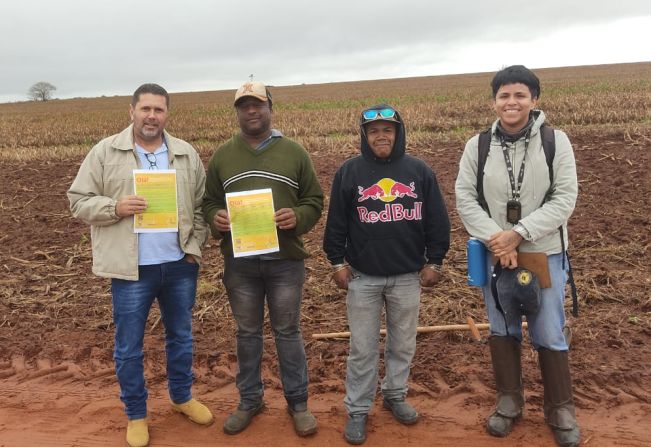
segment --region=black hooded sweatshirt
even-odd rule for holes
[[[324,250],[332,265],[342,264],[345,260],[355,269],[365,274],[377,276],[389,276],[418,271],[427,263],[441,264],[449,248],[450,238],[450,224],[445,204],[434,173],[426,163],[405,153],[406,141],[404,123],[396,111],[397,126],[396,139],[390,157],[383,159],[376,157],[369,145],[361,123],[361,154],[343,163],[336,173],[333,181],[323,245]],[[371,109],[380,109],[388,106],[381,104]]]

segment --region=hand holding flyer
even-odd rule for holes
[[[276,252],[280,250],[274,216],[272,189],[260,189],[226,194],[227,209],[229,214],[234,257],[239,257]]]
[[[153,232],[178,232],[178,218],[176,170],[161,170],[157,171],[145,170],[133,170],[135,195],[144,197],[147,203],[147,208],[143,213],[134,215],[134,232],[138,233]]]

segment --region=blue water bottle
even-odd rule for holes
[[[479,240],[475,238],[470,238],[467,242],[467,262],[468,272],[467,277],[468,285],[481,287],[487,284],[486,248],[485,245]]]

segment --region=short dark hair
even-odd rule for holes
[[[164,96],[166,100],[166,105],[169,109],[169,95],[167,91],[161,86],[157,84],[153,83],[145,83],[136,89],[133,94],[131,103],[134,108],[138,101],[141,94],[152,94],[157,95]]]
[[[524,84],[528,87],[533,98],[539,98],[540,94],[540,82],[538,77],[529,69],[522,65],[514,65],[502,69],[496,73],[491,82],[493,97],[494,99],[498,91],[502,86],[516,83],[520,83]]]

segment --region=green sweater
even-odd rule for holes
[[[293,230],[278,230],[280,252],[269,255],[287,259],[304,259],[309,256],[304,247],[300,236],[310,230],[320,218],[323,206],[323,193],[318,181],[311,159],[305,149],[297,143],[285,137],[273,138],[269,144],[260,150],[253,149],[238,133],[217,149],[208,164],[205,194],[202,207],[205,220],[210,224],[213,236],[221,240],[221,248],[223,256],[232,256],[233,252],[230,234],[221,234],[212,224],[214,216],[219,209],[226,209],[225,193],[271,188],[275,209],[292,208],[296,214],[297,224]]]

